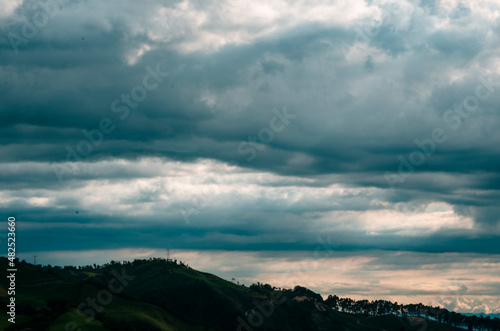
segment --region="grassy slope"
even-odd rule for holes
[[[30,316],[38,308],[47,307],[47,301],[51,299],[64,299],[72,308],[77,306],[82,302],[86,302],[86,298],[96,298],[97,292],[104,287],[95,286],[94,283],[99,283],[94,277],[102,277],[105,272],[110,270],[103,269],[93,273],[76,271],[70,272],[63,270],[59,272],[66,279],[71,281],[64,281],[61,277],[38,271],[32,266],[18,264],[16,276],[16,324],[12,325],[5,317],[0,322],[0,330],[12,330],[21,329],[22,323],[33,319],[29,316],[21,314],[23,310],[31,309]],[[95,319],[89,323],[86,321],[87,317],[77,313],[75,308],[46,317],[50,321],[47,328],[52,331],[66,330],[67,323],[75,322],[81,330],[107,330],[99,320],[105,320],[111,324],[125,323],[130,327],[138,325],[137,329],[170,331],[171,330],[192,330],[196,331],[208,330],[208,328],[185,321],[177,316],[159,307],[150,304],[123,298],[119,294],[114,296],[110,304],[106,306],[101,315],[97,315]],[[8,287],[5,276],[0,281],[0,303],[3,310],[8,301],[6,289]],[[0,258],[0,270],[4,270],[8,267],[6,258]],[[82,279],[90,280],[92,284],[82,283]],[[72,278],[81,280],[78,282],[71,282]],[[35,285],[40,280],[44,281],[39,286]],[[31,327],[41,323],[33,322]],[[7,316],[4,311],[3,316]]]

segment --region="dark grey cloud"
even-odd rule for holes
[[[241,25],[219,16],[238,12],[238,5],[221,8],[197,2],[183,9],[181,2],[140,4],[131,2],[104,3],[75,1],[62,6],[60,11],[16,52],[6,37],[0,41],[0,184],[2,188],[2,212],[24,219],[27,251],[127,247],[164,247],[166,241],[178,248],[245,250],[314,250],[318,235],[336,230],[335,240],[341,250],[377,249],[428,252],[465,252],[498,253],[500,162],[498,143],[500,78],[496,63],[499,23],[482,17],[483,13],[466,7],[447,10],[423,2],[420,6],[404,3],[379,17],[366,16],[343,23],[304,20],[289,13],[274,21],[245,20]],[[446,203],[457,217],[470,218],[475,224],[468,230],[455,224],[427,232],[428,227],[413,237],[385,224],[375,235],[362,227],[356,230],[338,225],[358,221],[356,213],[379,212],[387,208],[407,215],[424,211],[433,202]],[[189,165],[182,173],[193,171],[206,159],[240,165],[234,177],[254,176],[254,180],[236,180],[242,189],[252,187],[252,191],[214,193],[197,182],[206,199],[192,223],[186,225],[179,210],[193,208],[191,198],[202,194],[194,189],[184,189],[190,182],[169,180],[180,173],[165,173],[153,167],[173,167],[171,161]],[[401,161],[422,149],[415,141],[429,141],[437,128],[448,138],[435,146],[413,173],[392,188],[386,182],[386,171],[398,175]],[[0,21],[0,35],[22,34],[23,24],[41,10],[37,5],[24,2],[12,15]],[[294,116],[282,131],[274,130],[270,143],[249,144],[270,127],[272,119],[285,110]],[[482,97],[477,110],[459,113],[453,108],[470,96],[477,97],[478,86]],[[293,191],[326,190],[337,184],[354,191],[345,194],[317,193],[294,198]],[[92,148],[90,153],[67,165],[68,150],[77,151],[80,143]],[[141,101],[126,98],[148,84],[155,85]],[[102,119],[115,128],[109,133],[101,133]],[[247,154],[238,152],[240,146],[256,154],[249,163]],[[88,142],[99,138],[94,132],[99,129],[103,139],[97,146]],[[263,172],[277,177],[259,182]],[[154,182],[156,176],[170,178],[165,182]],[[110,189],[108,206],[95,201],[106,199]],[[166,163],[158,166],[150,158],[158,158]],[[61,182],[54,169],[63,169]],[[197,19],[203,16],[208,19],[199,26]],[[44,245],[37,239],[43,231]],[[141,224],[134,221],[141,214]]]

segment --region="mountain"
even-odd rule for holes
[[[420,316],[411,316],[413,309],[383,301],[372,302],[330,297],[325,300],[318,294],[298,285],[293,289],[278,289],[266,284],[257,283],[249,287],[232,283],[214,275],[194,270],[182,262],[159,259],[151,259],[118,263],[113,261],[102,266],[70,267],[35,266],[24,262],[16,262],[15,296],[16,310],[15,325],[3,318],[0,322],[0,329],[8,331],[19,330],[48,330],[52,331],[95,330],[181,330],[207,331],[216,330],[366,330],[464,330],[450,325],[446,325]],[[2,310],[6,310],[10,300],[8,279],[5,274],[8,262],[7,258],[0,258],[0,268],[4,273],[0,281],[0,298]],[[399,313],[389,315],[387,307],[395,307]],[[381,314],[373,315],[374,308]],[[6,311],[3,315],[9,317]]]

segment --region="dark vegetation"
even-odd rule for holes
[[[293,289],[280,289],[267,284],[256,283],[248,287],[230,282],[213,275],[197,271],[180,261],[152,258],[147,260],[137,260],[79,267],[40,266],[17,261],[16,298],[16,324],[10,324],[5,317],[0,321],[0,330],[51,330],[99,330],[146,330],[321,330],[413,330],[417,331],[448,330],[500,330],[500,319],[487,317],[467,316],[436,307],[431,307],[420,304],[404,305],[387,301],[354,300],[330,295],[325,301],[319,294],[298,285]],[[6,276],[2,275],[0,281],[0,302],[4,316],[8,316],[5,311],[8,298]],[[4,274],[7,267],[7,259],[0,257],[0,269]]]

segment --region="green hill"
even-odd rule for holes
[[[16,285],[16,324],[11,324],[5,316],[0,322],[0,329],[9,331],[16,330],[83,330],[195,330],[362,330],[422,330],[425,324],[425,330],[463,330],[417,317],[399,317],[394,315],[372,316],[338,311],[338,307],[332,307],[317,294],[302,287],[297,287],[293,290],[277,290],[269,285],[255,284],[249,287],[238,285],[207,273],[197,271],[181,263],[159,259],[152,259],[82,268],[38,266],[17,262]],[[0,295],[1,306],[4,311],[9,299],[6,291],[8,285],[4,274],[0,282]],[[7,259],[0,257],[0,270],[7,270]]]

